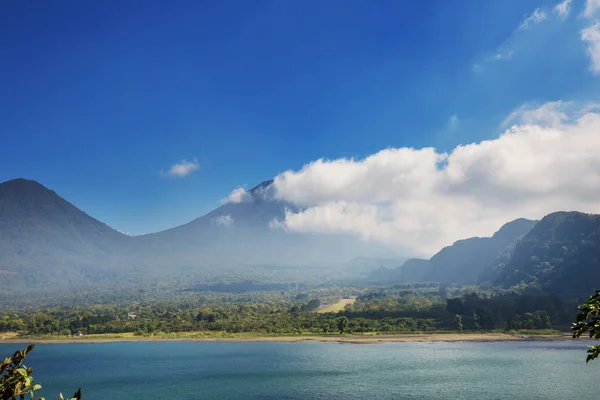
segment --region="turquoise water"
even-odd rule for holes
[[[600,381],[600,362],[585,364],[585,343],[575,342],[423,343],[391,343],[368,345],[308,342],[300,343],[267,343],[140,342],[134,343],[62,344],[38,345],[28,358],[36,379],[44,385],[43,395],[50,400],[56,398],[59,391],[69,395],[81,385],[84,400],[127,399],[304,399],[528,399],[598,399],[593,392]],[[9,354],[23,346],[12,344],[0,344],[0,355]]]

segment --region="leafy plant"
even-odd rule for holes
[[[589,337],[600,341],[600,289],[598,289],[588,300],[579,306],[580,312],[577,316],[572,328],[574,331],[573,338],[578,338],[586,332],[589,332]],[[586,360],[588,362],[597,358],[600,354],[600,345],[596,345],[594,346],[590,346]]]
[[[23,364],[28,353],[34,348],[34,344],[29,344],[24,350],[15,352],[13,356],[5,359],[0,365],[0,400],[23,400],[28,396],[34,399],[34,393],[41,388],[40,384],[35,383],[32,374],[32,369]],[[81,396],[81,389],[78,389],[70,400],[80,400]],[[59,400],[66,400],[60,393]],[[42,397],[37,400],[44,400]]]

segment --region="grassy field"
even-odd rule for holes
[[[326,305],[322,306],[320,306],[317,310],[318,313],[337,312],[343,310],[346,305],[350,304],[354,304],[355,300],[356,302],[356,297],[351,297],[353,298],[344,298],[333,304]]]
[[[18,336],[18,333],[16,332],[3,332],[5,333],[0,333],[0,341],[3,340],[8,340],[13,339]]]

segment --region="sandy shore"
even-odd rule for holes
[[[178,337],[159,336],[147,337],[126,336],[122,337],[104,337],[97,335],[90,337],[82,337],[66,338],[62,337],[52,338],[38,338],[0,337],[0,343],[32,343],[41,344],[64,343],[95,343],[118,342],[145,342],[178,341],[225,342],[305,342],[309,341],[332,342],[363,344],[372,344],[390,342],[458,342],[466,341],[475,342],[520,341],[540,341],[573,340],[569,334],[557,335],[513,335],[498,333],[468,333],[464,334],[450,333],[440,333],[436,334],[407,334],[385,335],[346,335],[340,336],[336,335],[320,336],[299,335],[293,336],[250,336],[228,337],[214,337],[198,335],[190,335]]]

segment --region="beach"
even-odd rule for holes
[[[90,343],[180,341],[221,342],[303,342],[310,341],[364,344],[372,344],[392,342],[485,342],[512,341],[541,341],[574,340],[569,333],[550,335],[531,335],[496,333],[430,333],[418,334],[342,335],[287,335],[277,336],[244,334],[234,335],[222,335],[218,336],[195,332],[175,334],[160,334],[149,336],[135,336],[131,334],[107,335],[94,335],[75,337],[66,337],[62,336],[50,337],[21,337],[14,335],[0,335],[0,343],[30,343],[41,344],[64,343]]]

